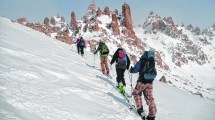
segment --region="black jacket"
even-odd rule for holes
[[[118,56],[119,50],[124,50],[122,48],[118,48],[114,54],[112,59],[110,63],[112,65],[114,62],[118,62],[118,60],[119,54]],[[127,62],[127,66],[126,69],[129,69],[130,65],[130,60],[128,56],[127,55],[126,53]]]

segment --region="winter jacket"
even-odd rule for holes
[[[144,79],[144,75],[142,70],[144,66],[146,63],[146,59],[144,58],[142,59],[141,59],[135,64],[133,68],[130,69],[130,73],[135,73],[139,72],[138,82],[147,83],[153,84],[152,83],[152,81],[148,81]]]
[[[115,62],[118,63],[119,53],[120,50],[124,50],[122,48],[118,48],[114,54],[112,59],[110,63],[111,65]],[[129,69],[130,64],[130,60],[128,56],[127,55],[126,53],[127,62],[126,66],[127,64],[126,69]]]
[[[99,45],[95,52],[93,53],[95,54],[99,51],[100,52],[100,56],[108,56],[109,53],[109,49],[108,52],[104,52],[103,54],[102,50],[102,46],[107,44],[103,43],[99,43]]]
[[[80,47],[86,47],[86,41],[82,38],[78,39],[77,39],[75,43],[77,43],[77,46]],[[82,39],[84,44],[85,45],[81,45],[80,43]]]

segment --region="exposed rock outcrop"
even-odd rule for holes
[[[162,76],[159,81],[165,83],[167,83],[166,77],[164,76]]]
[[[182,34],[182,30],[181,29],[179,30],[175,24],[172,18],[173,17],[168,17],[167,19],[165,18],[162,19],[161,17],[156,14],[155,14],[151,11],[149,14],[149,15],[146,21],[143,26],[144,29],[146,29],[145,33],[151,33],[151,30],[155,35],[158,31],[162,32],[167,35],[173,38],[180,38]]]
[[[110,12],[109,7],[106,6],[104,10],[104,14],[110,16]]]
[[[113,33],[116,35],[120,35],[119,25],[118,24],[117,16],[114,12],[114,14],[112,14],[112,26],[111,24],[113,31]]]
[[[24,18],[18,18],[16,21],[17,23],[25,25],[28,23],[27,19],[23,17]]]
[[[77,30],[77,24],[76,17],[74,12],[72,12],[71,15],[71,21],[70,25],[72,30],[75,31]]]
[[[102,14],[102,12],[100,8],[98,8],[97,13],[97,17],[100,17]]]
[[[93,31],[99,31],[99,29],[98,22],[95,22],[94,26],[93,24]]]
[[[87,10],[86,17],[87,15],[87,17],[95,14],[96,12],[96,6],[94,0],[92,0]]]
[[[122,6],[122,13],[124,17],[122,25],[123,24],[128,30],[133,31],[133,27],[132,22],[131,13],[129,5],[126,3]]]

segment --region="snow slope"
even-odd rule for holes
[[[108,79],[102,75],[100,71],[92,68],[94,57],[92,53],[87,52],[85,58],[77,55],[75,47],[63,43],[31,29],[10,21],[8,19],[0,17],[0,99],[0,119],[3,120],[87,120],[140,120],[140,118],[133,112],[128,109],[128,105],[114,88],[115,80]],[[215,118],[213,114],[215,110],[215,104],[207,99],[202,98],[187,93],[174,87],[155,81],[154,86],[154,95],[158,110],[156,120],[214,120]],[[129,79],[128,74],[126,71],[125,76],[128,85],[126,89],[130,94]],[[95,66],[99,68],[99,56],[95,56]],[[135,73],[133,76],[133,84],[135,84],[137,76]],[[115,73],[112,68],[111,73],[115,79]],[[146,104],[144,105],[144,109],[148,112]],[[162,73],[158,73],[160,77]]]

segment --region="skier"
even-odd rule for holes
[[[81,55],[83,58],[84,54],[84,50],[82,49],[86,48],[86,43],[84,39],[82,38],[84,37],[79,37],[81,38],[77,39],[76,44],[77,42],[77,50],[79,55],[81,51]]]
[[[109,71],[108,62],[107,64],[108,58],[109,50],[107,46],[104,42],[100,41],[99,44],[99,45],[95,52],[93,53],[96,54],[97,54],[98,51],[100,51],[100,60],[101,62],[100,61],[102,72],[103,74],[108,75],[109,75]]]
[[[133,69],[131,66],[130,73],[135,73],[139,72],[139,76],[137,81],[136,86],[132,93],[133,96],[136,103],[137,109],[138,114],[145,120],[145,117],[142,104],[142,100],[141,96],[143,92],[143,94],[147,104],[149,107],[149,113],[146,119],[147,120],[155,120],[155,115],[157,111],[152,92],[153,92],[153,86],[152,84],[157,74],[155,67],[154,52],[150,51],[145,51],[143,55],[140,59],[135,65]]]
[[[124,49],[120,46],[116,51],[114,54],[112,59],[110,63],[112,65],[115,61],[116,63],[116,67],[115,65],[116,69],[117,76],[116,79],[118,84],[117,86],[122,94],[123,93],[125,92],[124,88],[126,85],[124,77],[124,75],[126,68],[128,71],[130,64],[130,60],[126,53]]]

